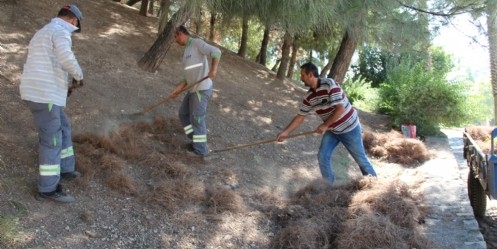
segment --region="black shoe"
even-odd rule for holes
[[[215,159],[219,159],[220,157],[220,155],[218,154],[213,153],[209,153],[207,154],[202,156],[202,159],[205,161],[211,161]]]
[[[200,157],[202,156],[198,154],[193,150],[188,150],[187,148],[186,153],[189,157]]]
[[[74,197],[63,192],[62,189],[61,185],[58,185],[56,190],[51,192],[38,192],[36,196],[36,199],[40,201],[51,200],[58,202],[65,203],[70,203],[75,201]]]
[[[77,171],[71,171],[73,172],[69,172],[61,173],[60,176],[62,180],[65,180],[70,181],[75,179],[81,176],[81,175],[82,174]]]
[[[189,144],[188,142],[185,146],[186,150],[190,151],[194,151],[193,144],[191,141]]]

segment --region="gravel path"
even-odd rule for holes
[[[427,217],[425,225],[426,233],[432,235],[434,240],[449,248],[487,248],[485,241],[488,237],[484,238],[479,228],[478,223],[473,214],[467,194],[467,180],[468,168],[462,154],[463,143],[462,142],[462,130],[443,130],[447,137],[428,137],[425,144],[431,149],[437,149],[437,158],[431,160],[418,168],[419,172],[425,176],[427,180],[420,186],[424,193],[426,206],[432,210],[432,213]]]

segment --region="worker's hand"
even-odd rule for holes
[[[286,137],[288,136],[288,132],[282,131],[284,132],[279,133],[276,138],[276,141],[279,142],[283,142]]]
[[[316,128],[315,133],[318,134],[322,134],[327,130],[328,130],[329,127],[325,124],[324,123],[320,125]]]
[[[174,99],[175,98],[180,94],[178,92],[173,90],[171,94],[170,93],[170,97]]]
[[[210,70],[212,71],[209,71],[208,76],[210,79],[214,79],[216,77],[217,73],[218,72],[214,70]]]
[[[83,80],[79,80],[79,81],[74,78],[73,77],[71,84],[68,88],[67,97],[69,97],[75,89],[76,89],[83,86]]]
[[[180,84],[182,83],[179,84],[175,87],[171,93],[170,97],[172,98],[176,98],[181,92],[186,85],[187,84]]]
[[[74,78],[72,80],[72,86],[75,88],[84,86],[83,85],[83,79],[79,80],[79,81]]]
[[[68,97],[71,95],[75,88],[72,86],[71,85],[68,89],[67,96]]]

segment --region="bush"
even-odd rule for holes
[[[466,107],[463,93],[465,89],[463,84],[455,82],[450,83],[445,78],[445,73],[436,72],[432,70],[426,70],[424,66],[419,63],[412,66],[408,63],[402,63],[389,72],[387,79],[387,83],[380,84],[380,99],[379,108],[380,112],[391,115],[393,122],[399,126],[403,123],[411,123],[416,124],[418,133],[426,135],[431,135],[439,133],[439,125],[452,126],[459,126],[465,122],[468,118],[465,111]]]
[[[362,110],[375,112],[378,102],[378,90],[371,87],[371,82],[366,80],[364,77],[360,76],[356,79],[347,79],[342,85],[343,90],[345,91],[347,97],[351,104],[358,108]]]

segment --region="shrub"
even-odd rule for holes
[[[426,70],[422,64],[418,63],[414,65],[407,63],[402,63],[389,72],[387,79],[387,83],[380,84],[380,99],[379,108],[380,112],[391,115],[393,122],[399,126],[403,123],[411,123],[416,124],[418,133],[429,135],[435,134],[439,132],[439,125],[454,126],[458,126],[464,123],[468,118],[465,111],[464,85],[457,82],[448,82],[445,78],[445,73],[441,73],[430,70]]]
[[[356,107],[362,110],[369,111],[375,111],[378,104],[378,90],[371,87],[371,82],[366,80],[364,77],[360,76],[356,79],[347,79],[342,85],[342,87],[345,92],[350,103]]]

